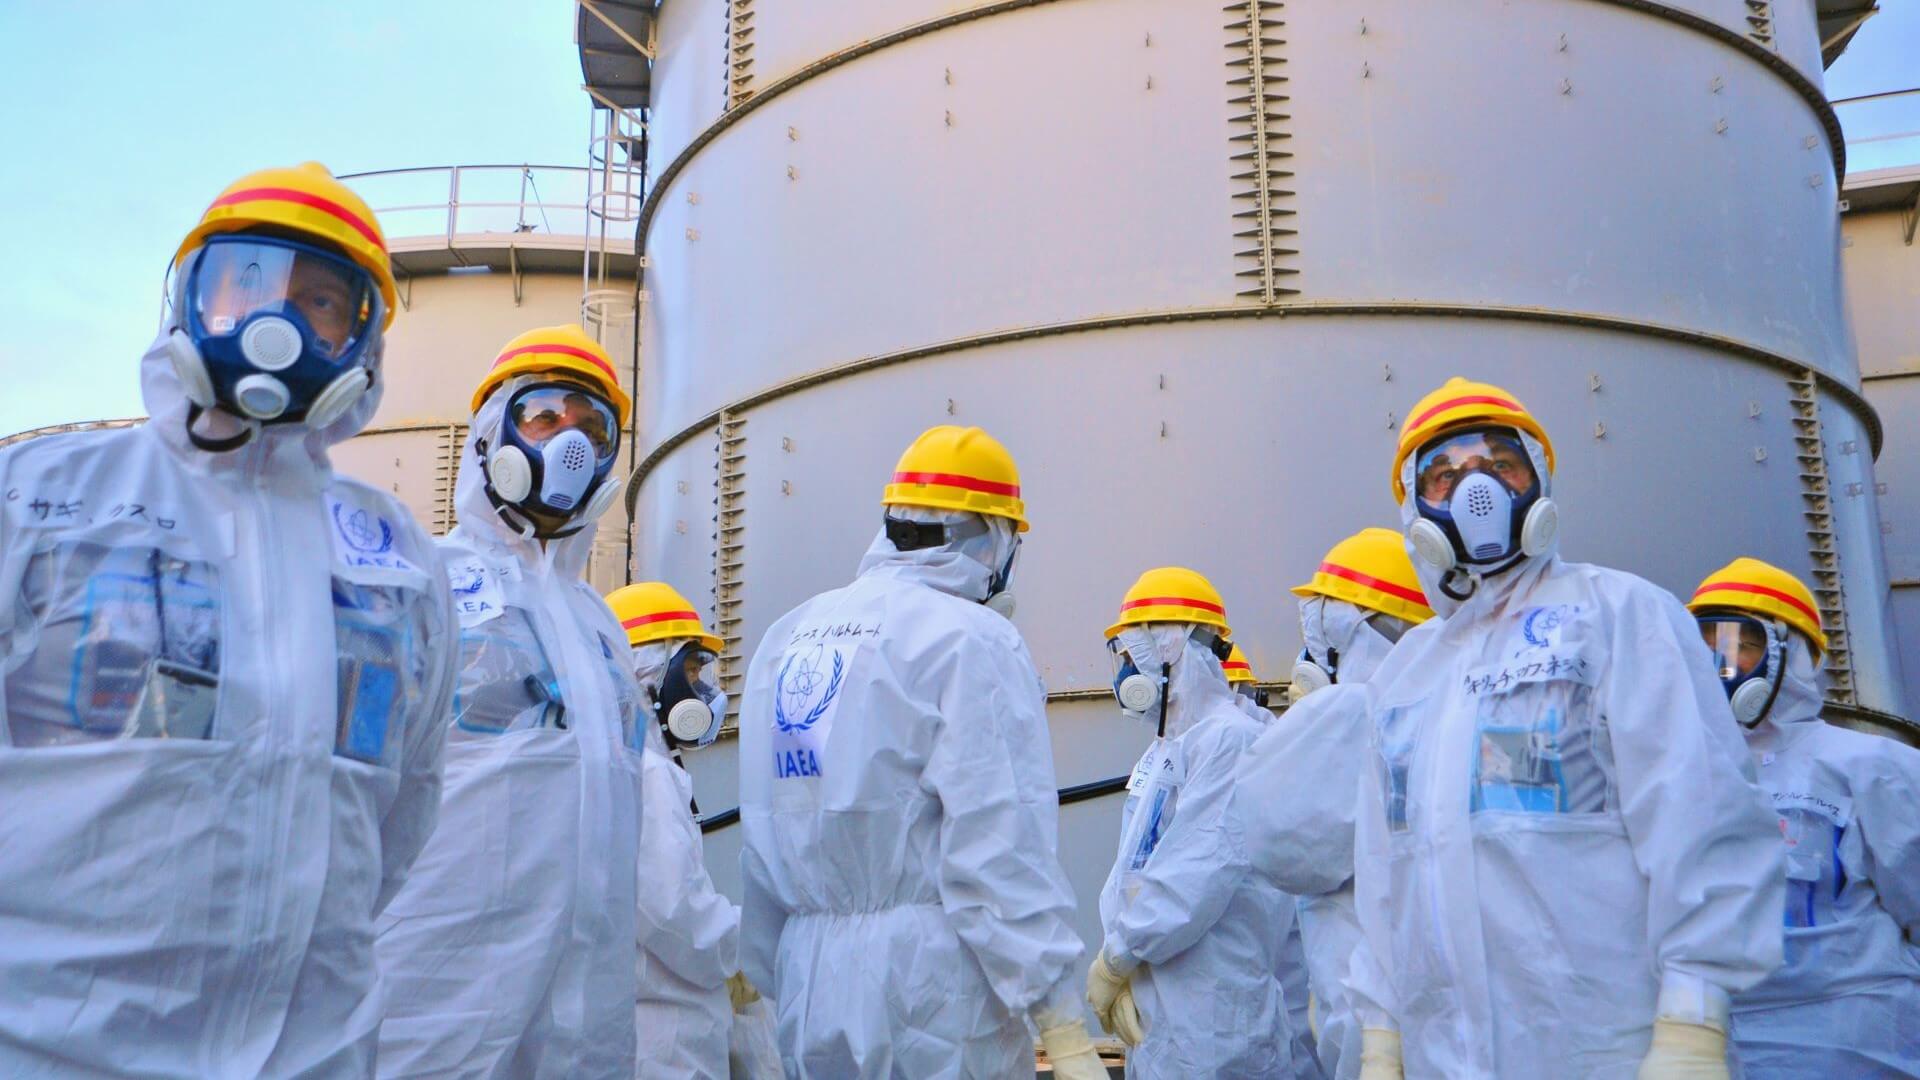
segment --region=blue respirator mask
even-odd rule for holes
[[[485,470],[489,500],[511,522],[528,534],[549,540],[571,535],[606,513],[622,486],[609,480],[619,449],[620,431],[616,411],[599,394],[569,382],[543,381],[507,387],[508,397],[496,435],[476,445]]]
[[[1413,460],[1412,488],[1417,518],[1408,528],[1408,537],[1417,555],[1443,572],[1465,569],[1483,574],[1496,573],[1549,549],[1557,531],[1558,510],[1545,492],[1539,459],[1521,434],[1508,427],[1487,427],[1451,433],[1424,446]]]
[[[690,642],[678,650],[669,662],[655,704],[656,717],[675,745],[703,747],[711,744],[717,736],[728,709],[728,697],[705,677],[716,661],[714,653],[697,643]]]
[[[270,235],[238,233],[213,236],[187,258],[175,277],[172,301],[178,320],[167,341],[167,354],[191,404],[188,432],[202,411],[217,408],[262,424],[300,423],[322,429],[341,417],[374,385],[385,303],[371,274],[350,260],[314,245]],[[231,449],[246,442],[251,432],[236,439],[206,440],[194,433],[195,443],[211,450]]]

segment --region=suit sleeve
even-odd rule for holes
[[[1622,597],[1611,628],[1611,661],[1597,693],[1617,766],[1620,809],[1637,864],[1649,882],[1646,932],[1666,987],[1677,977],[1702,980],[1732,994],[1754,985],[1781,962],[1783,946],[1779,915],[1784,903],[1783,851],[1769,798],[1754,782],[1751,759],[1692,618],[1672,596],[1643,583]]]
[[[1105,950],[1117,970],[1125,972],[1142,963],[1161,964],[1195,944],[1219,919],[1251,870],[1234,809],[1236,764],[1252,736],[1245,728],[1226,726],[1188,744],[1185,781],[1180,790],[1172,821],[1143,867],[1129,878],[1132,896],[1119,907],[1107,928]]]
[[[1339,889],[1353,874],[1355,814],[1360,770],[1367,748],[1365,691],[1362,687],[1341,685],[1322,690],[1303,699],[1265,728],[1241,758],[1236,773],[1234,807],[1252,867],[1285,891],[1302,896],[1322,895]]]
[[[969,632],[957,636],[942,668],[938,721],[921,783],[940,799],[939,882],[942,905],[959,938],[977,959],[996,997],[1013,1013],[1025,1014],[1040,1004],[1072,1004],[1083,946],[1070,924],[1076,903],[1057,856],[1058,803],[1041,683],[1023,644]]]

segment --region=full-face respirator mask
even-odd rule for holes
[[[169,294],[173,324],[165,343],[166,355],[190,403],[188,434],[199,448],[218,452],[237,448],[251,438],[255,425],[296,424],[322,430],[343,416],[374,385],[386,313],[380,288],[366,269],[326,248],[262,231],[213,235],[186,256],[174,276]],[[250,424],[239,436],[211,439],[193,430],[199,415],[216,408]]]

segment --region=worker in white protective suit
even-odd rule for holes
[[[0,452],[0,672],[0,1076],[364,1076],[371,1072],[379,1013],[371,929],[435,826],[443,729],[455,668],[448,589],[433,544],[395,497],[334,473],[328,449],[362,429],[379,404],[383,333],[393,312],[393,282],[380,229],[367,206],[317,164],[251,173],[218,196],[175,255],[169,311],[139,371],[149,421],[136,427],[40,437]]]
[[[1626,572],[1562,561],[1555,555],[1551,444],[1537,420],[1505,389],[1454,379],[1417,404],[1404,423],[1392,477],[1425,595],[1442,617],[1408,631],[1366,685],[1373,728],[1356,825],[1356,900],[1372,969],[1351,972],[1355,1014],[1362,1026],[1363,1077],[1414,1076],[1725,1078],[1729,1000],[1780,963],[1781,854],[1776,825],[1692,619],[1670,594]]]
[[[446,783],[438,828],[410,880],[380,922],[378,951],[389,1002],[378,1051],[381,1076],[633,1077],[635,1069],[636,885],[645,726],[623,628],[583,577],[597,521],[623,486],[613,467],[631,404],[605,351],[575,325],[533,330],[507,343],[474,394],[472,423],[455,490],[459,525],[441,542],[460,623],[461,667],[446,749]]]
[[[1279,954],[1278,975],[1286,1001],[1292,1042],[1291,1054],[1296,1080],[1319,1080],[1324,1075],[1315,1054],[1310,1013],[1312,998],[1300,918],[1291,922]],[[1235,643],[1221,667],[1230,687],[1235,693],[1237,706],[1264,727],[1276,718],[1269,706],[1268,691],[1261,686],[1243,649]]]
[[[1348,966],[1361,934],[1353,893],[1354,818],[1362,767],[1367,762],[1369,713],[1364,687],[1404,631],[1433,617],[1398,532],[1370,527],[1334,545],[1307,583],[1296,587],[1304,647],[1294,667],[1289,708],[1252,746],[1239,765],[1237,804],[1253,866],[1299,898],[1299,912],[1314,1000],[1313,1020],[1316,1055],[1327,1076],[1347,1078],[1358,1074],[1360,1030],[1354,1023],[1347,987]]]
[[[1131,1046],[1126,1066],[1129,1077],[1293,1077],[1288,1008],[1279,978],[1281,950],[1294,918],[1295,900],[1252,872],[1232,804],[1234,768],[1264,727],[1240,708],[1220,666],[1231,650],[1229,626],[1221,596],[1203,576],[1184,567],[1149,569],[1128,591],[1106,637],[1115,668],[1114,692],[1128,718],[1151,727],[1156,736],[1132,773],[1123,810],[1117,856],[1101,895],[1103,947],[1088,971],[1087,998],[1101,1022]]]
[[[1026,520],[1013,458],[980,429],[943,426],[928,430],[906,450],[885,490],[882,524],[851,585],[816,596],[771,625],[749,667],[740,722],[743,852],[742,955],[748,979],[776,996],[780,1043],[791,1077],[834,1079],[1022,1076],[1034,1070],[1031,1018],[1058,1076],[1072,1080],[1105,1077],[1080,1017],[1076,976],[1082,945],[1069,923],[1076,903],[1057,858],[1057,797],[1040,680],[1024,642],[1007,618],[1014,559]]]
[[[727,1080],[734,998],[746,1006],[758,995],[738,976],[738,908],[715,890],[704,864],[701,833],[692,813],[692,780],[677,761],[682,748],[707,747],[717,737],[729,704],[714,680],[714,668],[723,643],[704,629],[690,601],[666,583],[644,581],[615,590],[606,600],[625,631],[648,730],[643,765],[643,808],[639,861],[639,969],[635,1025],[639,1038],[638,1078]]]
[[[1920,782],[1920,751],[1885,738],[1826,723],[1815,664],[1829,643],[1814,595],[1797,577],[1756,559],[1740,558],[1706,578],[1690,601],[1773,805],[1786,849],[1785,965],[1734,999],[1732,1035],[1747,1080],[1817,1077],[1886,1078],[1920,1076]]]

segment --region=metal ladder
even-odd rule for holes
[[[1809,556],[1814,583],[1813,590],[1829,643],[1824,660],[1829,679],[1826,697],[1830,704],[1852,706],[1857,702],[1851,666],[1846,607],[1831,509],[1831,491],[1821,422],[1817,380],[1812,370],[1804,370],[1787,380],[1792,392],[1793,421]]]

